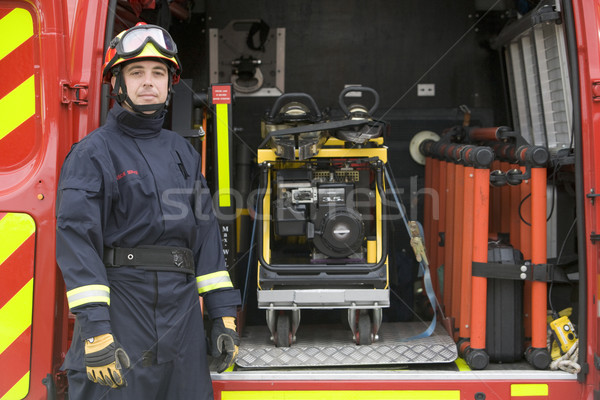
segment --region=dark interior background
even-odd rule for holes
[[[422,220],[422,212],[424,167],[413,160],[409,152],[410,141],[419,131],[428,130],[440,134],[446,129],[462,123],[463,114],[458,107],[465,105],[471,112],[471,124],[483,126],[510,125],[501,54],[490,47],[490,42],[519,12],[526,13],[538,1],[520,0],[371,0],[367,2],[356,0],[304,0],[300,1],[262,0],[205,0],[194,1],[189,18],[185,20],[172,19],[169,28],[179,48],[179,56],[183,66],[183,83],[174,88],[178,93],[206,93],[210,84],[210,60],[209,29],[218,29],[220,33],[233,20],[262,20],[271,28],[265,46],[273,45],[276,28],[285,28],[285,93],[302,92],[312,96],[320,109],[328,109],[332,116],[341,115],[337,97],[347,84],[357,84],[372,88],[379,94],[380,103],[373,116],[387,121],[390,127],[384,140],[389,149],[389,163],[409,217]],[[261,121],[277,97],[250,97],[234,96],[233,108],[234,152],[248,151],[254,155],[261,140]],[[396,265],[390,277],[394,289],[393,306],[386,318],[399,320],[412,318],[409,308],[419,301],[413,298],[413,284],[417,274],[408,238],[403,236],[403,226],[397,226],[398,237],[394,246]],[[255,276],[246,276],[246,259],[241,255],[238,260],[238,287],[245,287],[244,280],[250,282],[248,293],[251,302],[255,292],[253,284],[256,280],[254,268],[247,269]],[[417,96],[417,87],[421,83],[435,85],[435,96]],[[220,83],[229,83],[230,71],[220,68]],[[366,95],[357,100],[369,108],[373,100]],[[178,130],[181,120],[173,120],[173,129]],[[175,96],[173,108],[180,106]],[[152,13],[145,16],[152,23]],[[219,60],[226,65],[231,60]],[[265,319],[256,313],[257,320]]]
[[[423,129],[438,133],[463,121],[458,106],[465,105],[471,110],[473,123],[488,126],[510,124],[505,103],[501,59],[497,51],[490,49],[489,42],[516,10],[511,1],[457,0],[433,0],[425,2],[418,0],[374,0],[367,2],[357,0],[249,1],[224,0],[195,2],[190,21],[173,21],[171,31],[179,47],[184,79],[191,79],[194,92],[206,92],[209,82],[209,57],[208,32],[210,28],[223,29],[233,20],[260,19],[269,25],[271,41],[276,28],[286,28],[285,55],[285,93],[302,92],[311,95],[321,109],[329,108],[333,115],[339,113],[338,96],[346,84],[358,84],[375,89],[381,98],[375,116],[389,122],[390,128],[386,138],[395,177],[400,188],[405,188],[403,200],[409,202],[409,187],[416,182],[422,185],[423,167],[412,160],[408,151],[410,140]],[[233,124],[239,139],[255,150],[260,142],[260,120],[275,101],[274,97],[238,97],[233,105]],[[435,97],[417,97],[418,83],[435,84]],[[362,101],[369,107],[372,102],[367,94]],[[229,82],[229,76],[221,70],[224,82]],[[183,86],[175,90],[189,90]]]

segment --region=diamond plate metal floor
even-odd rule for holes
[[[359,346],[353,343],[351,330],[340,325],[300,325],[297,335],[297,342],[287,348],[277,348],[269,339],[270,333],[266,326],[245,327],[236,364],[240,368],[271,368],[345,366],[446,363],[454,361],[458,357],[456,345],[444,329],[438,324],[430,337],[408,341],[404,340],[423,332],[429,325],[418,322],[405,322],[403,323],[383,323],[379,332],[380,339],[371,345]]]

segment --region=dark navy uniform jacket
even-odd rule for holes
[[[240,303],[239,291],[234,288],[226,270],[218,224],[213,211],[211,197],[200,168],[200,156],[186,139],[174,132],[162,128],[164,118],[149,119],[134,115],[116,104],[109,113],[106,124],[92,132],[72,148],[62,167],[57,199],[57,260],[65,280],[70,310],[76,315],[77,325],[71,348],[63,365],[64,369],[85,370],[83,362],[83,339],[111,332],[129,354],[133,363],[148,357],[159,363],[190,355],[206,360],[206,348],[198,295],[203,296],[205,308],[210,318],[236,315],[236,308]],[[158,272],[129,267],[106,268],[101,257],[105,247],[135,247],[144,245],[178,246],[192,249],[195,255],[195,277],[177,272]]]

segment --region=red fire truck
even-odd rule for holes
[[[71,146],[102,123],[111,102],[100,75],[104,52],[112,36],[140,21],[165,26],[176,40],[184,70],[169,111],[168,127],[188,138],[200,151],[222,229],[223,246],[231,276],[244,295],[239,320],[242,342],[236,367],[221,374],[212,373],[216,399],[552,399],[600,399],[600,298],[599,231],[600,144],[600,0],[319,1],[155,0],[1,0],[0,5],[0,293],[0,400],[68,398],[68,384],[61,366],[71,338],[73,315],[69,313],[63,281],[55,259],[55,196],[62,163]],[[363,190],[364,198],[346,198],[350,188]],[[352,235],[352,251],[338,254]],[[342,324],[331,318],[342,309]]]

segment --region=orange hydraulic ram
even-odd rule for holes
[[[465,160],[470,160],[473,167],[473,189],[472,194],[473,198],[472,217],[472,262],[487,263],[488,251],[489,199],[490,175],[489,167],[493,160],[493,151],[487,147],[474,147],[464,153]],[[465,338],[459,349],[464,354],[467,364],[473,369],[483,369],[489,364],[489,357],[485,351],[486,327],[487,278],[475,276],[471,276],[470,340]]]
[[[474,186],[473,217],[473,235],[472,258],[473,262],[487,263],[488,243],[489,171],[482,168],[475,169]],[[485,350],[486,315],[487,291],[487,278],[475,276],[472,276],[472,283],[471,333],[471,338],[470,342],[472,350]]]
[[[530,257],[533,270],[546,267],[547,259],[547,227],[546,218],[547,200],[546,196],[547,184],[547,176],[546,165],[549,159],[548,149],[538,146],[527,146],[512,146],[507,153],[512,163],[517,163],[525,167],[525,173],[521,170],[513,169],[507,173],[508,182],[513,184],[530,180],[531,197],[529,206],[530,214],[530,229],[528,233],[525,229],[519,229],[520,240],[523,247],[522,251],[526,254],[527,243],[525,238],[529,233],[530,241]],[[546,324],[547,302],[547,283],[542,280],[534,280],[526,285],[525,300],[526,300],[525,313],[530,315],[531,345],[525,353],[527,361],[537,369],[546,369],[550,363],[551,359],[546,346],[547,337]],[[522,210],[528,208],[522,206]]]
[[[531,166],[531,258],[532,268],[540,268],[547,263],[547,173],[546,166],[549,156],[548,151],[544,148],[533,146],[517,149],[517,159],[525,161],[526,165]],[[531,285],[531,346],[526,353],[527,360],[535,367],[539,369],[547,368],[551,360],[546,346],[547,334],[546,327],[547,293],[547,283],[543,281],[533,281]]]
[[[461,241],[462,245],[461,272],[461,290],[463,294],[460,298],[459,338],[463,339],[470,338],[471,314],[471,294],[472,278],[471,280],[472,269],[473,224],[472,215],[474,197],[474,188],[475,168],[468,165],[464,167],[464,185],[463,190],[464,194],[463,201],[463,221]]]
[[[474,142],[494,142],[503,141],[511,137],[515,136],[514,132],[510,128],[506,126],[500,126],[498,127],[471,127],[467,129],[467,135],[470,140]]]
[[[534,269],[537,264],[546,264],[547,260],[547,241],[546,218],[547,199],[546,198],[546,168],[532,168],[531,173],[531,220],[532,242],[531,258]],[[531,312],[532,322],[532,348],[546,348],[546,338],[547,334],[546,325],[546,282],[534,281],[532,284],[532,308]]]

